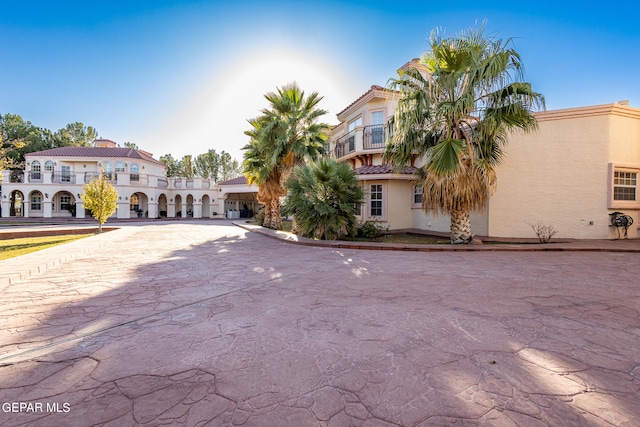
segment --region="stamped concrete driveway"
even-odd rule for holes
[[[169,224],[129,227],[109,233],[109,244],[47,272],[5,288],[0,313],[0,425],[58,426],[197,425],[287,426],[544,425],[631,426],[640,424],[640,257],[636,254],[581,252],[430,253],[340,250],[286,244],[221,222],[213,224]]]

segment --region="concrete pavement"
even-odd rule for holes
[[[16,259],[26,264],[90,247],[75,257],[7,284],[2,291],[0,353],[0,425],[84,426],[95,425],[390,426],[473,425],[604,425],[633,426],[640,421],[640,302],[638,254],[630,251],[501,252],[426,252],[372,251],[288,244],[232,225],[226,221],[202,223],[165,223],[127,227],[98,236]]]

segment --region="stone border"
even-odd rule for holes
[[[634,239],[609,241],[597,240],[573,240],[555,243],[534,243],[522,244],[505,242],[497,244],[469,245],[459,245],[407,244],[380,243],[368,242],[330,241],[317,240],[298,236],[288,232],[273,230],[244,222],[232,222],[237,226],[246,230],[289,243],[302,245],[344,249],[377,250],[409,251],[418,252],[499,252],[511,251],[530,252],[548,251],[553,252],[613,252],[640,253],[640,240]]]

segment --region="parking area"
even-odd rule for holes
[[[409,252],[308,246],[286,243],[233,225],[230,221],[202,222],[141,223],[70,244],[76,255],[6,285],[2,290],[0,352],[0,424],[9,426],[164,425],[320,426],[557,425],[632,426],[640,419],[640,256],[634,252],[542,251]],[[31,263],[65,247],[11,261]]]

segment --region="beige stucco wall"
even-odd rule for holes
[[[450,215],[435,215],[431,213],[426,213],[422,208],[414,207],[412,210],[412,228],[416,228],[429,231],[448,233],[450,232]],[[487,236],[488,222],[488,215],[487,210],[480,212],[472,212],[470,216],[472,233],[473,235],[482,236]]]
[[[613,116],[611,106],[597,106],[566,110],[559,110],[538,114],[539,128],[537,132],[526,135],[517,134],[510,137],[503,164],[498,167],[498,189],[489,202],[488,234],[497,237],[536,237],[529,224],[542,223],[553,226],[559,232],[555,237],[588,238],[612,238],[615,232],[610,225],[608,202],[609,192],[609,163],[615,159],[638,162],[639,139],[638,118]],[[637,220],[637,211],[629,212]],[[628,234],[637,235],[635,228]]]

